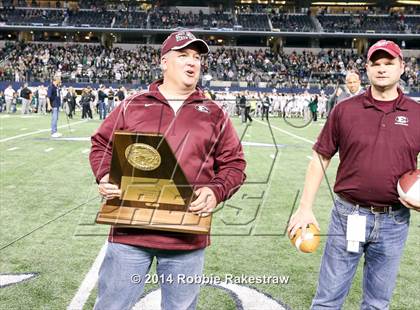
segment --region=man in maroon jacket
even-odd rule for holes
[[[201,54],[208,53],[209,49],[206,43],[187,31],[171,33],[162,45],[161,56],[161,66],[163,73],[163,79],[150,84],[148,91],[135,94],[127,98],[106,118],[92,138],[92,149],[90,155],[90,162],[97,181],[100,194],[107,199],[120,196],[121,192],[115,185],[109,183],[109,174],[112,146],[112,135],[115,130],[123,130],[137,132],[154,132],[163,134],[173,150],[178,161],[188,180],[195,188],[196,199],[189,207],[190,211],[203,216],[213,211],[217,204],[227,199],[236,192],[245,179],[244,169],[246,165],[240,141],[227,114],[215,103],[207,99],[202,91],[196,87],[199,78],[201,65]],[[185,277],[202,276],[204,260],[204,250],[210,243],[209,235],[196,235],[181,233],[173,233],[142,229],[119,228],[113,227],[110,232],[106,254],[99,273],[98,296],[94,309],[130,309],[137,302],[143,291],[146,277],[152,262],[156,256],[158,277],[162,291],[162,309],[195,309],[201,283],[185,284]]]
[[[395,284],[400,260],[408,232],[410,208],[420,212],[420,207],[415,201],[399,199],[397,191],[397,181],[405,172],[415,169],[420,148],[420,105],[402,93],[398,86],[399,80],[404,71],[404,63],[401,49],[392,41],[380,40],[368,50],[366,69],[371,86],[363,93],[344,100],[333,109],[313,149],[313,159],[309,165],[299,208],[290,220],[289,230],[293,236],[301,226],[304,234],[308,224],[313,223],[318,226],[312,208],[317,192],[325,171],[335,153],[339,151],[340,160],[334,190],[337,196],[332,213],[325,249],[322,259],[317,291],[312,303],[311,309],[341,309],[349,290],[361,256],[364,254],[363,286],[363,298],[360,309],[388,309]]]

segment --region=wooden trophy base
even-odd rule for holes
[[[171,231],[194,234],[207,234],[210,232],[211,222],[211,215],[204,217],[199,216],[189,212],[174,210],[169,210],[146,207],[142,207],[118,206],[103,204],[100,209],[97,215],[96,222],[102,224],[107,224],[122,227],[138,228]]]

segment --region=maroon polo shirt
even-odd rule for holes
[[[342,101],[332,111],[313,148],[318,153],[330,159],[339,150],[340,162],[337,173],[334,191],[347,200],[363,204],[384,205],[398,203],[397,182],[400,176],[409,170],[415,169],[420,148],[420,105],[405,95],[398,89],[399,95],[394,102],[392,108],[385,107],[383,102],[379,103],[373,99],[369,88],[366,92]]]

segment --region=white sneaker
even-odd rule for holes
[[[62,134],[57,132],[56,132],[52,134],[51,135],[52,138],[57,138],[62,136]]]

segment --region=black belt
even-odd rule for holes
[[[370,210],[373,213],[391,213],[392,211],[396,211],[402,208],[404,206],[400,203],[391,205],[383,206],[379,206],[371,204],[364,204],[349,200],[350,199],[345,198],[340,195],[338,195],[341,199],[349,203],[357,206],[361,208]]]

